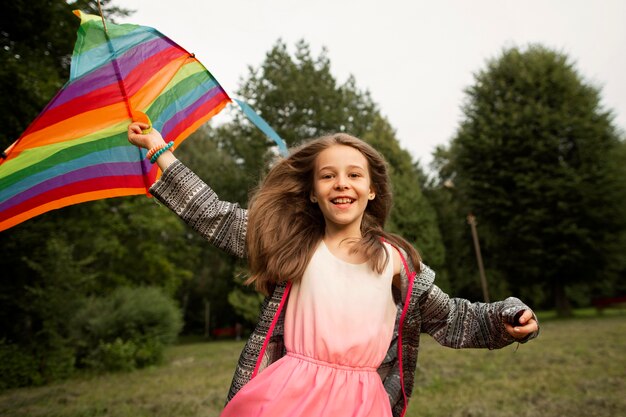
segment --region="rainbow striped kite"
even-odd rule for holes
[[[145,120],[145,114],[167,141],[174,141],[176,146],[230,102],[230,98],[202,64],[191,54],[153,28],[129,24],[105,26],[101,18],[75,11],[81,22],[72,59],[70,79],[17,141],[6,150],[0,163],[0,230],[6,229],[45,212],[81,202],[105,198],[146,193],[159,174],[158,169],[145,159],[146,151],[131,145],[127,139],[127,128],[131,121]]]

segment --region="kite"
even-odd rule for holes
[[[166,142],[173,141],[175,148],[200,126],[230,103],[231,99],[210,73],[193,55],[153,28],[131,24],[106,24],[103,18],[74,11],[81,21],[72,58],[69,80],[22,135],[2,155],[0,162],[0,231],[48,211],[83,202],[105,198],[149,193],[149,187],[160,175],[158,168],[145,159],[146,151],[130,144],[127,139],[127,129],[132,120],[147,122],[160,131]],[[255,125],[265,122],[258,116],[254,117],[247,108],[246,114]],[[284,142],[276,135],[273,139],[284,149]],[[266,124],[260,127],[265,133],[272,130]]]

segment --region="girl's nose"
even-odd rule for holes
[[[335,189],[342,190],[347,188],[348,187],[346,178],[342,176],[337,176],[336,178]]]

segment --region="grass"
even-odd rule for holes
[[[457,351],[440,347],[428,336],[423,336],[416,383],[407,416],[499,417],[518,416],[560,417],[565,416],[597,417],[626,415],[626,314],[619,313],[600,316],[586,314],[571,320],[543,320],[540,338],[525,345],[511,346],[498,351],[476,350]],[[217,416],[221,410],[237,359],[244,342],[222,341],[209,343],[185,343],[169,349],[164,366],[127,373],[100,375],[83,375],[70,380],[43,387],[11,390],[0,394],[0,415],[8,417],[19,416],[89,417],[93,416],[122,417]]]
[[[187,344],[176,346],[168,350],[165,365],[127,373],[84,376],[43,387],[12,390],[0,395],[0,416],[22,416],[87,417],[96,416],[125,417],[217,416],[224,403],[225,397],[239,353],[243,346],[243,342],[221,341],[220,342]]]
[[[566,320],[548,320],[542,322],[540,338],[527,344],[513,346],[497,351],[469,350],[457,351],[442,349],[430,338],[426,338],[420,352],[419,371],[414,392],[407,416],[443,416],[466,417],[494,416],[503,417],[565,416],[596,417],[626,415],[626,314],[609,314],[600,317],[583,314],[581,318]]]

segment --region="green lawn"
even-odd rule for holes
[[[540,338],[525,345],[513,346],[498,351],[472,350],[457,351],[440,347],[428,336],[423,336],[416,385],[407,416],[446,416],[469,417],[540,416],[544,417],[581,416],[626,416],[626,314],[613,314],[602,317],[592,316],[568,320],[543,320]],[[0,416],[53,416],[64,417],[111,416],[154,417],[217,416],[222,406],[237,358],[244,342],[220,342],[184,344],[169,349],[165,365],[130,373],[78,377],[71,380],[43,387],[12,390],[0,395]]]

